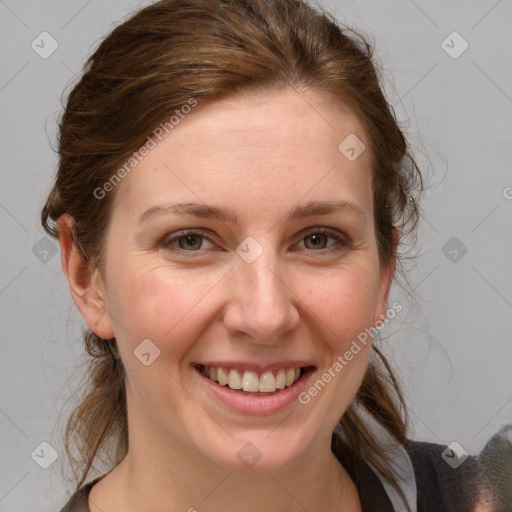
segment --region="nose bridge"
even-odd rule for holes
[[[230,313],[227,327],[248,333],[260,342],[273,341],[280,335],[292,329],[298,321],[298,313],[294,305],[293,299],[294,295],[287,285],[286,280],[280,269],[282,268],[275,250],[268,248],[259,251],[259,255],[254,258],[254,252],[251,258],[245,258],[243,252],[238,253],[242,255],[237,260],[234,267],[234,277],[236,281],[234,288],[234,293],[230,298]],[[248,249],[254,251],[254,245]],[[243,243],[239,249],[243,251]]]

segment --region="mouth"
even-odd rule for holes
[[[304,379],[306,375],[311,373],[315,368],[314,366],[294,367],[288,367],[265,371],[251,370],[241,370],[233,368],[196,364],[195,369],[211,381],[222,387],[226,388],[239,394],[256,397],[266,397],[275,395],[280,393],[285,389],[294,387],[299,381]]]

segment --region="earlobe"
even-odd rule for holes
[[[73,234],[74,219],[68,214],[63,214],[58,221],[59,242],[61,249],[61,264],[69,286],[72,298],[89,328],[98,336],[105,339],[112,339],[115,335],[110,320],[107,308],[104,283],[98,268],[82,256],[75,242]]]

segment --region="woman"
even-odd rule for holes
[[[419,212],[418,198],[423,188],[421,175],[380,87],[368,43],[336,25],[333,19],[298,1],[162,0],[139,11],[110,34],[88,61],[83,77],[70,93],[60,128],[60,161],[56,181],[41,215],[45,229],[60,240],[63,268],[75,302],[89,328],[83,335],[91,361],[84,396],[68,422],[67,439],[78,447],[78,457],[69,450],[78,488],[62,511],[192,511],[245,510],[327,511],[468,510],[474,502],[478,460],[471,456],[455,470],[441,458],[445,446],[408,441],[404,400],[388,363],[371,340],[403,306],[387,300],[404,239],[414,231]],[[83,486],[92,465],[103,451],[113,469]]]

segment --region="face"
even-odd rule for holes
[[[384,316],[393,268],[380,266],[375,238],[369,150],[351,161],[337,148],[350,133],[367,142],[362,126],[348,109],[334,105],[312,92],[288,90],[265,94],[248,94],[197,106],[117,185],[105,251],[105,274],[97,286],[108,314],[100,320],[85,315],[91,328],[102,337],[116,337],[127,373],[129,420],[154,438],[230,470],[243,470],[243,450],[262,454],[258,466],[264,470],[281,468],[330,445],[331,432],[356,393],[367,366],[371,343],[353,348],[359,334]]]

